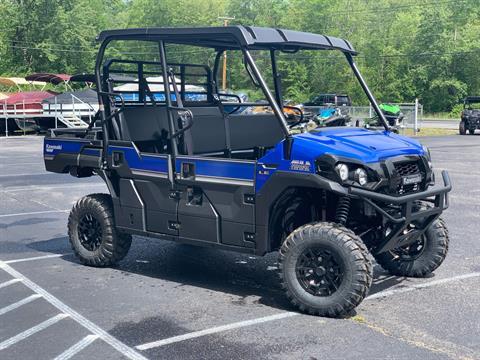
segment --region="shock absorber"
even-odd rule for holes
[[[336,215],[335,219],[336,223],[343,225],[345,225],[347,221],[349,215],[350,207],[350,202],[351,202],[350,198],[346,196],[343,196],[339,198],[336,211]]]

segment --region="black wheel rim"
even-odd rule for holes
[[[411,244],[403,247],[392,250],[391,253],[398,259],[405,261],[411,261],[419,258],[423,253],[425,249],[426,241],[426,236],[422,235],[418,240]]]
[[[86,214],[80,219],[78,226],[78,234],[81,245],[87,250],[94,251],[99,248],[102,241],[102,229],[100,223],[94,216],[90,214]]]
[[[306,248],[300,255],[297,260],[296,267],[296,276],[301,286],[309,293],[315,296],[319,296],[324,297],[329,296],[336,292],[342,283],[344,275],[344,268],[340,257],[334,252],[328,249],[322,248]]]

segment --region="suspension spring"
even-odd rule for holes
[[[337,205],[335,221],[339,224],[344,225],[346,224],[349,215],[350,207],[350,203],[351,201],[349,197],[345,196],[341,197],[340,197]]]

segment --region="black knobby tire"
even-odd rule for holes
[[[461,120],[459,124],[459,134],[462,135],[466,135],[466,126],[465,121]]]
[[[470,129],[468,130],[470,135],[474,135],[475,133],[475,129]]]
[[[293,305],[303,312],[311,314],[332,317],[346,316],[365,298],[371,285],[373,277],[373,271],[368,251],[361,239],[350,230],[336,223],[313,223],[302,226],[291,233],[282,244],[279,254],[279,273],[281,284]],[[302,272],[304,255],[312,251],[316,254],[324,254],[331,256],[327,267],[318,266],[315,271],[315,278],[310,281],[307,272]],[[333,271],[334,279],[321,277],[329,271]],[[323,286],[320,279],[326,279]],[[321,255],[322,261],[325,256]],[[333,257],[334,261],[330,261]]]
[[[110,196],[106,194],[92,194],[82,198],[75,203],[70,213],[68,221],[68,231],[70,243],[75,254],[83,264],[98,267],[110,266],[121,260],[126,256],[131,245],[132,240],[131,235],[118,232],[115,227],[112,201]]]
[[[408,247],[404,247],[401,249],[397,249],[376,255],[375,257],[378,264],[393,275],[412,277],[424,277],[429,275],[441,265],[447,255],[449,244],[449,235],[444,221],[440,218],[432,223],[430,227],[426,230],[425,235],[417,242]]]

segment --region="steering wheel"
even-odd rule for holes
[[[304,114],[302,109],[298,107],[286,105],[284,105],[283,108],[295,110],[294,111],[299,114],[299,120],[298,120],[292,124],[289,125],[290,129],[291,128],[303,122],[304,122]]]

